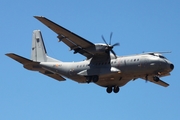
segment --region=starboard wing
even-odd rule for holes
[[[44,17],[38,16],[33,16],[37,19],[52,30],[53,31],[58,34],[58,38],[68,46],[69,46],[71,50],[75,50],[74,51],[79,53],[87,57],[87,58],[91,58],[93,55],[93,53],[91,53],[85,49],[93,47],[95,47],[95,45],[89,41],[68,30],[61,26],[48,19]]]

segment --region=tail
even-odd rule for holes
[[[31,58],[32,61],[41,62],[59,62],[59,61],[55,59],[48,56],[47,53],[44,43],[41,32],[40,30],[34,30],[33,32],[32,43]]]
[[[13,53],[10,53],[4,54],[11,58],[20,63],[23,64],[24,68],[28,69],[29,70],[38,71],[43,74],[55,79],[59,81],[63,81],[66,79],[64,78],[59,74],[56,74],[50,71],[43,68],[40,64],[42,62],[61,62],[57,60],[48,56],[47,55],[47,54],[42,37],[40,30],[34,30],[33,33],[32,43],[31,60],[30,60],[26,58]]]

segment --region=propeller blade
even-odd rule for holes
[[[104,44],[105,42],[107,46],[108,45],[104,37],[102,36],[104,35],[101,36],[104,42]]]
[[[108,45],[103,35],[101,36],[104,42],[107,46],[105,49],[106,51],[104,52],[109,53],[111,50],[112,53],[115,57],[116,59],[117,57],[114,51],[113,50],[114,45],[115,46],[119,46],[121,44],[117,43],[116,43],[112,45],[111,44],[112,37],[113,33],[111,31],[110,36],[109,44]]]
[[[113,33],[111,31],[110,36],[109,46],[110,44],[111,46],[111,41]]]
[[[112,47],[121,45],[118,43],[116,43],[112,45]]]
[[[112,50],[111,49],[112,54],[115,56],[116,59],[117,57],[114,51]]]

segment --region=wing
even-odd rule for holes
[[[95,46],[95,45],[89,41],[83,38],[68,30],[59,25],[48,19],[44,17],[37,16],[33,16],[48,27],[56,33],[58,34],[58,38],[68,46],[70,47],[70,49],[75,51],[76,54],[77,52],[87,57],[87,58],[91,58],[93,55],[93,53],[91,53],[85,49],[90,48],[96,47]]]
[[[22,64],[23,64],[24,67],[29,70],[39,71],[41,73],[45,75],[55,79],[59,81],[62,81],[67,80],[60,75],[56,74],[55,74],[49,71],[45,70],[39,66],[39,62],[35,62],[26,58],[23,57],[15,54],[13,53],[9,53],[5,55],[7,55],[7,56]]]
[[[148,82],[149,81],[156,84],[164,87],[168,87],[169,85],[169,84],[161,80],[157,81],[159,82],[154,81],[152,76],[149,76],[148,78]],[[147,79],[143,78],[141,78],[145,80]]]

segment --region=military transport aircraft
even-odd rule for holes
[[[123,86],[130,81],[140,78],[165,87],[169,86],[169,84],[161,80],[160,81],[160,77],[168,76],[174,68],[174,66],[168,59],[163,56],[161,52],[150,52],[127,56],[117,56],[113,50],[113,47],[117,46],[120,44],[118,43],[111,45],[111,41],[112,33],[110,36],[110,43],[108,44],[105,40],[103,36],[102,37],[104,43],[99,44],[95,44],[85,39],[66,29],[59,25],[44,17],[38,16],[34,17],[44,24],[56,33],[58,34],[59,41],[61,41],[71,48],[70,49],[74,51],[74,54],[79,53],[86,57],[86,60],[77,62],[63,62],[55,59],[48,56],[45,48],[42,36],[40,30],[34,30],[33,32],[31,54],[31,60],[25,58],[13,53],[5,54],[20,63],[23,64],[24,68],[34,71],[38,71],[43,74],[53,78],[59,81],[63,81],[67,79],[64,78],[68,78],[75,81],[79,83],[88,83],[92,82],[98,85],[106,88],[107,93],[112,93],[110,92],[118,93],[120,89],[119,87]]]

